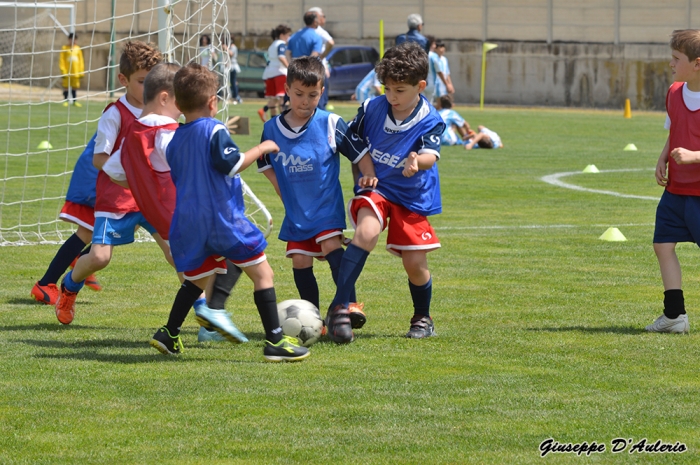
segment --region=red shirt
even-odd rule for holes
[[[156,171],[150,162],[150,155],[154,149],[156,136],[159,130],[175,130],[179,127],[177,123],[155,126],[147,126],[136,119],[131,125],[129,133],[122,143],[121,152],[121,161],[132,194],[138,207],[146,219],[157,231],[163,239],[168,240],[170,226],[175,208],[176,192],[169,171]]]
[[[117,214],[123,214],[140,211],[129,189],[126,189],[114,183],[111,179],[104,171],[100,170],[97,178],[96,191],[95,212],[103,212]],[[126,106],[118,100],[113,105],[119,110],[121,122],[119,133],[116,138],[112,153],[116,152],[119,148],[123,139],[128,133],[128,129],[136,118]],[[108,106],[105,111],[110,107]]]
[[[670,88],[667,94],[666,101],[667,112],[671,122],[669,137],[669,152],[680,147],[692,151],[700,151],[700,110],[692,111],[687,108],[683,99],[683,82],[676,82]],[[669,156],[668,165],[668,175],[669,181],[666,189],[673,194],[681,195],[700,196],[700,164],[689,164],[679,165],[674,159]]]

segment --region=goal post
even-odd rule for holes
[[[105,105],[124,94],[113,75],[118,71],[118,58],[124,42],[134,40],[157,43],[167,60],[183,64],[199,59],[199,36],[206,34],[212,38],[212,47],[220,50],[229,37],[226,0],[92,0],[74,1],[57,0],[40,2],[2,1],[0,7],[0,245],[20,245],[62,242],[73,233],[75,225],[58,220],[75,163],[96,130],[98,120]],[[74,32],[84,57],[85,72],[76,91],[76,106],[65,100],[59,83],[62,77],[58,64],[62,47],[68,43],[66,32]],[[214,67],[221,77],[222,86],[228,87],[228,73]],[[225,122],[229,110],[224,98],[220,115]],[[260,222],[265,226],[267,218]]]

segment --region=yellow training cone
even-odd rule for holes
[[[587,165],[583,170],[582,172],[585,173],[599,173],[599,169],[594,165]]]
[[[618,228],[611,227],[606,230],[599,238],[600,240],[609,241],[627,241],[626,237],[622,234]]]
[[[627,144],[623,150],[626,151],[636,151],[638,150],[635,144],[631,143],[629,144]]]
[[[626,99],[625,102],[624,114],[624,118],[631,118],[631,110],[630,99]]]
[[[52,145],[48,142],[50,141],[43,140],[45,141],[40,142],[38,146],[36,147],[39,149],[52,149]]]

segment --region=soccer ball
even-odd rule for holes
[[[278,304],[278,311],[279,319],[284,335],[297,338],[303,346],[309,347],[319,339],[322,333],[323,327],[323,322],[319,310],[311,303],[305,300],[296,299],[283,301]]]

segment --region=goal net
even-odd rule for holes
[[[95,132],[100,115],[106,105],[124,94],[117,78],[119,58],[123,44],[131,39],[156,43],[168,60],[183,64],[210,55],[230,40],[225,0],[84,0],[80,2],[55,0],[42,2],[0,2],[0,245],[18,245],[62,242],[74,232],[74,225],[58,219],[76,161]],[[69,33],[75,33],[83,55],[84,71],[74,102],[65,100],[59,60],[63,46],[69,46]],[[221,76],[222,90],[228,88],[228,72],[210,60],[210,67]],[[200,37],[206,34],[212,39],[208,49],[199,47]],[[225,121],[228,114],[226,99],[222,99],[220,117]],[[259,221],[262,231],[268,230],[269,217]],[[247,194],[246,199],[252,203],[251,211],[262,211]]]

